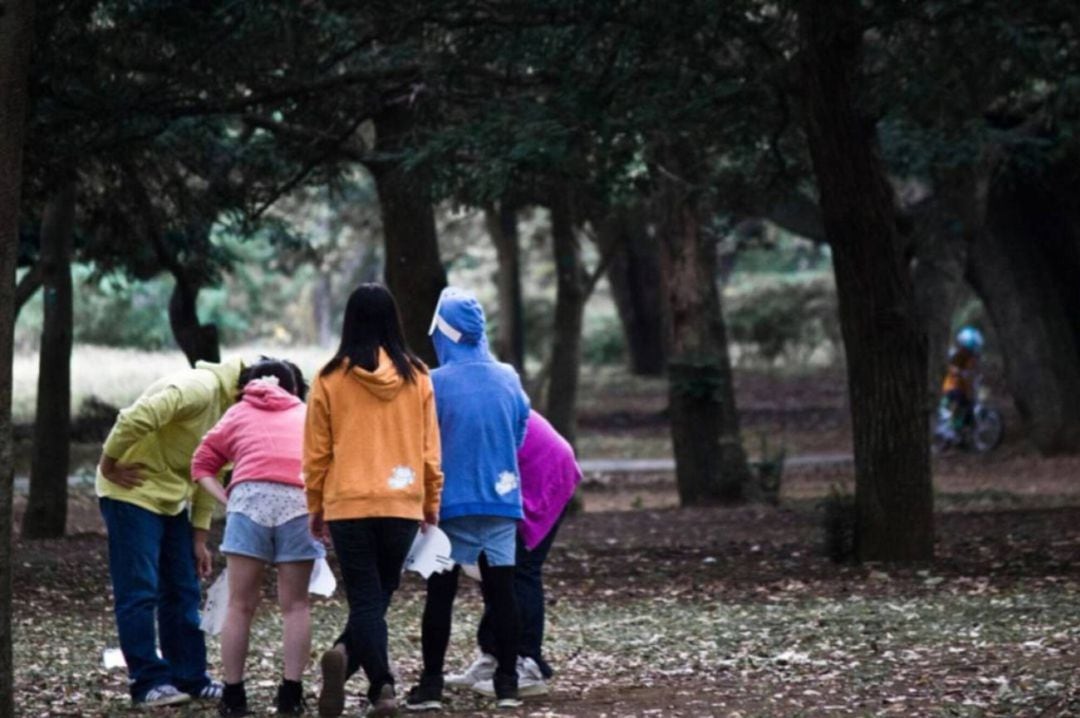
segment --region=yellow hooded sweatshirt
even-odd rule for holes
[[[422,520],[425,514],[438,515],[443,480],[440,441],[431,379],[426,370],[416,372],[412,383],[403,379],[386,353],[380,350],[378,367],[373,371],[344,364],[328,375],[315,377],[310,393],[305,429],[303,466],[309,512],[322,513],[325,520],[388,517]]]
[[[190,475],[191,458],[204,434],[211,429],[235,401],[242,362],[237,359],[218,364],[199,361],[195,367],[160,379],[149,386],[133,405],[121,411],[103,447],[104,454],[122,463],[140,463],[146,466],[142,473],[146,481],[135,489],[126,489],[104,478],[98,469],[96,481],[97,496],[128,502],[157,514],[173,516],[184,510],[190,500],[192,505],[191,520],[194,528],[209,529],[215,502],[213,498],[193,482]]]

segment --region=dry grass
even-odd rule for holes
[[[148,385],[161,376],[184,369],[188,364],[180,350],[154,352],[110,347],[80,345],[75,347],[72,358],[72,408],[76,413],[84,400],[94,397],[111,405],[121,407],[130,403]],[[32,422],[36,400],[38,371],[38,353],[21,353],[16,355],[13,368],[14,380],[13,413],[16,422]],[[253,345],[223,349],[223,357],[241,356],[253,358],[265,354],[285,357],[296,362],[308,377],[330,356],[330,351],[320,347],[282,347]]]

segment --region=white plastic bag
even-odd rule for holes
[[[200,628],[209,635],[219,635],[223,627],[228,606],[228,592],[227,569],[224,569],[208,590],[205,604],[201,615]]]
[[[315,561],[309,584],[309,593],[319,595],[325,597],[330,597],[336,589],[337,583],[334,575],[325,558],[320,558]]]
[[[450,557],[451,551],[451,543],[446,534],[436,526],[428,526],[426,530],[417,535],[405,560],[403,570],[411,570],[417,572],[425,579],[429,578],[433,573],[448,571],[455,565]]]

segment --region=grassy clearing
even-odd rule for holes
[[[145,387],[160,377],[188,366],[183,354],[176,350],[155,352],[120,348],[80,345],[74,348],[72,359],[72,410],[77,413],[84,400],[93,397],[117,407],[125,406],[135,399]],[[37,353],[20,353],[15,356],[13,371],[13,414],[16,422],[29,422],[33,420],[37,392],[38,358]],[[236,356],[255,358],[260,354],[283,356],[297,363],[308,377],[333,353],[321,347],[281,347],[253,345],[223,349],[224,358]]]

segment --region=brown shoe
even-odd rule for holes
[[[320,662],[322,678],[322,685],[318,700],[317,707],[319,716],[326,718],[333,718],[342,714],[344,710],[345,698],[345,688],[347,665],[347,657],[344,645],[338,644],[323,653]]]
[[[395,690],[393,684],[385,684],[381,689],[378,698],[368,708],[365,714],[366,717],[377,718],[386,718],[398,715],[398,706],[395,694]]]

